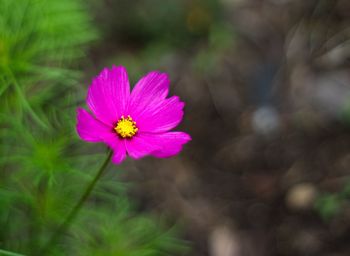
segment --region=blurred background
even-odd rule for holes
[[[171,80],[171,94],[179,95],[186,103],[184,120],[178,128],[191,134],[192,139],[179,156],[168,159],[145,158],[138,161],[129,159],[119,166],[111,165],[69,230],[48,255],[155,256],[161,255],[220,256],[259,256],[288,255],[350,256],[350,2],[346,0],[100,0],[0,0],[0,255],[36,255],[68,214],[103,161],[106,151],[104,145],[90,144],[78,139],[75,129],[76,107],[84,105],[88,86],[102,68],[114,64],[127,67],[132,85],[149,70],[167,71]]]

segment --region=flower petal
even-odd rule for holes
[[[109,125],[113,125],[118,120],[120,116],[124,114],[125,108],[130,95],[130,87],[127,72],[125,68],[121,66],[117,67],[113,65],[112,69],[105,68],[93,81],[89,89],[87,99],[87,103],[89,107],[98,119],[105,123]]]
[[[152,139],[147,136],[143,136],[142,134],[137,134],[137,135],[132,138],[133,139],[127,140],[126,139],[125,144],[127,152],[132,158],[137,159],[141,158],[152,153],[153,152],[161,149],[157,144],[153,143]]]
[[[134,87],[130,96],[130,100],[128,106],[127,114],[129,114],[133,117],[134,116],[140,116],[146,109],[155,105],[159,104],[159,102],[165,99],[168,94],[169,90],[169,86],[170,82],[168,77],[166,73],[161,73],[154,71],[149,73],[145,76],[140,79],[138,83]]]
[[[141,116],[133,116],[134,120],[137,122],[137,126],[140,132],[147,132],[156,133],[165,132],[177,126],[181,121],[183,117],[184,112],[183,111],[184,103],[180,101],[179,97],[175,96],[161,101],[157,104],[156,104],[145,109]]]
[[[118,135],[114,134],[114,136],[111,136],[106,139],[105,142],[113,151],[112,162],[116,164],[120,164],[126,157],[126,151],[125,142],[124,140],[119,138]]]
[[[182,132],[165,132],[167,133],[159,134],[155,135],[155,137],[158,141],[157,142],[161,147],[161,149],[152,153],[153,156],[160,158],[165,158],[173,156],[179,154],[182,149],[183,145],[190,141],[191,137],[186,133]]]
[[[182,145],[186,143],[191,140],[190,136],[188,134],[181,132],[168,132],[166,133],[155,134],[147,133],[141,133],[134,137],[130,140],[126,142],[126,146],[128,154],[133,158],[138,159],[147,155],[152,155],[161,158],[169,157],[177,154],[182,150]]]
[[[96,119],[84,109],[82,108],[78,108],[77,111],[77,127],[76,125],[77,132],[81,139],[91,142],[100,142],[104,141],[104,138],[110,136],[112,133],[112,127],[108,126]]]

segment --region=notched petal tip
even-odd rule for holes
[[[184,142],[185,143],[186,143],[192,140],[192,137],[188,134],[184,132],[180,132],[182,133],[182,138]]]
[[[184,145],[190,141],[192,139],[190,135],[186,133],[182,132],[168,132],[162,135],[161,136],[161,140],[163,144],[162,149],[154,152],[153,151],[152,155],[159,158],[167,158],[178,155],[182,150]]]
[[[126,157],[126,153],[114,152],[112,158],[112,163],[118,165],[122,163],[125,159]]]
[[[106,138],[105,139],[104,141],[113,152],[112,161],[112,163],[116,164],[120,164],[126,157],[126,150],[124,141],[119,138],[118,137],[116,134],[112,134],[112,135]]]
[[[151,105],[159,104],[160,101],[164,100],[167,96],[169,92],[170,81],[168,75],[165,73],[161,73],[158,71],[151,71],[140,79],[135,86],[132,91],[130,96],[130,100],[128,106],[128,110],[133,116],[137,116],[141,115],[144,110]]]
[[[118,65],[113,64],[111,70],[119,70],[123,72],[127,73],[127,70],[124,66],[120,65],[116,66]]]
[[[181,101],[178,96],[173,96],[169,98],[161,101],[156,104],[152,105],[148,105],[146,109],[143,110],[142,115],[136,116],[135,119],[138,124],[140,132],[159,133],[167,132],[174,128],[182,121],[184,113],[184,109],[185,103]]]
[[[137,159],[141,158],[145,156],[150,155],[160,158],[165,158],[170,157],[176,155],[181,151],[184,144],[191,140],[191,138],[188,134],[181,132],[166,132],[168,133],[156,134],[141,134],[137,136],[130,141],[126,142],[126,148],[128,153],[132,158]]]
[[[123,66],[114,66],[111,68],[105,68],[101,71],[99,75],[94,78],[88,90],[86,101],[90,109],[98,119],[102,121],[106,124],[111,125],[116,122],[118,118],[125,110],[130,94],[130,88],[127,71]]]

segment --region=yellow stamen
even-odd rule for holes
[[[136,125],[136,121],[135,123],[129,114],[127,118],[126,118],[123,116],[121,117],[117,123],[116,127],[114,129],[118,134],[120,136],[123,138],[131,138],[137,133],[138,129]]]

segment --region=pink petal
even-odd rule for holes
[[[152,153],[153,152],[161,149],[157,144],[153,143],[153,141],[148,137],[141,134],[139,134],[130,139],[131,140],[126,140],[125,143],[126,149],[128,153],[132,158],[137,159],[141,158]]]
[[[147,155],[152,155],[161,158],[169,157],[177,154],[181,151],[183,144],[184,144],[191,140],[190,136],[188,134],[181,132],[168,132],[164,133],[157,134],[145,133],[141,133],[134,137],[130,140],[126,142],[126,146],[128,154],[132,157],[136,159],[143,157]]]
[[[183,117],[184,112],[183,111],[184,103],[180,101],[179,97],[175,96],[161,101],[159,103],[149,107],[143,111],[142,115],[138,116],[133,116],[134,120],[137,122],[137,126],[140,132],[145,132],[158,133],[168,131],[173,128],[177,126],[181,121]]]
[[[107,138],[105,142],[113,151],[112,162],[116,164],[120,164],[126,157],[126,151],[125,142],[124,140],[119,138],[117,134],[114,134],[114,136],[111,136]]]
[[[107,124],[112,125],[116,123],[120,116],[124,114],[126,106],[130,93],[130,87],[127,72],[125,68],[121,66],[117,67],[113,65],[112,69],[105,68],[93,81],[89,89],[87,99],[87,103],[89,107],[98,119]]]
[[[182,132],[167,132],[162,134],[156,135],[158,140],[159,145],[161,145],[161,150],[156,151],[151,154],[154,156],[160,158],[165,158],[173,156],[179,154],[182,149],[183,145],[190,141],[191,137],[186,133]]]
[[[101,122],[97,120],[84,109],[78,108],[77,113],[78,111],[77,117],[78,121],[77,126],[77,131],[79,135],[83,140],[91,142],[103,142],[107,144],[114,152],[112,159],[112,162],[118,164],[124,160],[126,156],[126,151],[125,144],[124,140],[120,139],[117,134],[113,131],[113,127],[110,127]]]
[[[149,73],[145,76],[141,78],[134,88],[130,96],[130,100],[128,106],[127,114],[129,114],[133,117],[134,116],[140,116],[147,108],[151,108],[155,105],[159,104],[159,102],[165,99],[168,94],[170,81],[169,81],[168,77],[165,73],[161,73],[154,71]]]
[[[81,139],[91,142],[100,142],[104,141],[104,138],[110,136],[112,133],[112,127],[108,126],[96,119],[91,115],[84,109],[78,107],[77,112],[77,127],[76,125],[77,132]]]

